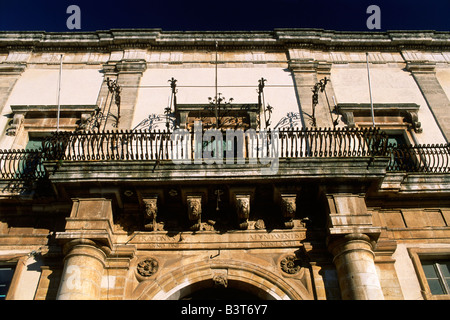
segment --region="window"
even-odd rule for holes
[[[422,261],[422,266],[432,295],[439,295],[450,294],[450,260],[442,261],[433,261]]]
[[[409,140],[405,131],[401,130],[385,130],[387,137],[387,142],[390,159],[388,167],[390,170],[403,171],[407,171],[412,170],[415,166],[415,155],[409,147]]]
[[[7,294],[9,289],[14,272],[14,267],[6,266],[0,266],[0,300],[5,300]]]
[[[450,253],[449,248],[407,248],[408,252],[410,256],[415,269],[423,298],[427,300],[450,300]]]
[[[222,130],[231,129],[241,129],[245,130],[250,128],[257,129],[258,125],[258,117],[260,112],[260,108],[258,104],[229,104],[217,110],[217,114],[213,105],[209,104],[177,104],[175,114],[179,128],[185,128],[191,131],[196,121],[202,121],[202,129],[217,128]]]
[[[25,148],[27,150],[37,150],[42,149],[42,145],[43,143],[44,137],[36,137],[30,136],[29,140]]]

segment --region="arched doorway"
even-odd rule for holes
[[[262,300],[259,296],[252,292],[241,289],[230,287],[216,287],[212,286],[212,287],[203,288],[190,293],[184,296],[180,296],[180,300]]]
[[[226,259],[214,261],[206,261],[194,263],[175,269],[161,275],[150,282],[143,282],[136,288],[131,299],[159,300],[197,299],[206,294],[210,293],[212,299],[226,298],[235,292],[234,300],[239,297],[249,300],[253,299],[272,300],[294,300],[313,299],[306,289],[298,284],[293,286],[285,279],[263,267],[246,262]],[[218,273],[226,271],[226,287],[217,286],[214,280]]]

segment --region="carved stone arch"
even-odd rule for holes
[[[313,295],[300,283],[294,283],[260,266],[245,262],[226,259],[215,259],[213,260],[196,262],[175,269],[153,280],[141,282],[134,291],[131,298],[139,300],[174,300],[182,298],[196,290],[200,289],[213,285],[218,277],[226,280],[227,286],[249,292],[265,300],[309,300],[313,299]]]

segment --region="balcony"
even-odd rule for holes
[[[297,177],[333,173],[336,168],[343,167],[342,175],[353,174],[358,167],[361,176],[367,175],[366,170],[377,161],[377,174],[389,172],[440,174],[450,173],[450,145],[413,145],[405,147],[397,147],[387,146],[387,136],[378,129],[354,129],[311,129],[258,132],[253,130],[228,132],[214,131],[190,132],[183,130],[176,132],[122,131],[88,132],[63,132],[55,133],[45,141],[42,150],[0,150],[0,166],[1,180],[5,181],[29,184],[38,179],[48,179],[50,175],[57,181],[58,172],[63,172],[69,167],[74,167],[70,179],[86,179],[91,175],[95,180],[106,176],[108,181],[123,175],[132,179],[152,179],[156,177],[161,181],[167,178],[183,178],[187,172],[199,179],[213,179],[240,174],[244,179],[246,170],[254,172],[259,168],[267,169],[275,163],[277,167],[275,172],[265,171],[264,176],[281,176]],[[209,177],[208,172],[216,170],[216,174]],[[133,169],[139,168],[133,177]],[[121,171],[119,176],[112,173]]]

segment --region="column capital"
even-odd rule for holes
[[[370,253],[374,257],[373,251],[376,243],[375,239],[369,235],[361,233],[351,233],[343,235],[337,236],[327,238],[327,244],[328,250],[334,255],[334,260],[338,258],[340,255],[352,250],[364,250]]]
[[[142,74],[147,68],[147,64],[145,60],[141,59],[136,59],[138,60],[123,60],[119,61],[116,65],[116,70],[120,73],[138,73]]]
[[[434,74],[435,72],[436,62],[426,61],[408,61],[406,65],[406,70],[410,71],[412,73],[419,74],[417,73]]]
[[[24,62],[20,62],[16,63],[0,63],[0,75],[21,75],[26,68],[27,66],[28,65]]]
[[[87,248],[89,247],[95,250],[99,254],[94,254],[97,258],[103,262],[103,259],[107,257],[111,252],[111,250],[109,247],[95,241],[89,239],[85,239],[79,238],[81,239],[77,239],[71,240],[67,242],[63,245],[63,253],[66,257],[69,255],[74,253],[74,249],[82,247]]]
[[[288,68],[293,72],[302,72],[315,73],[318,65],[318,62],[314,60],[293,59],[292,59],[288,61]]]

